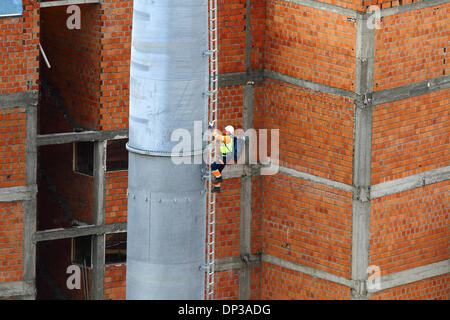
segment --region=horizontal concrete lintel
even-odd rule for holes
[[[312,8],[335,13],[351,17],[356,17],[361,14],[363,14],[363,12],[361,12],[354,10],[335,5],[325,3],[314,0],[283,0],[283,2],[288,2]]]
[[[283,0],[284,2],[288,2],[297,4],[325,11],[332,12],[355,18],[366,18],[370,15],[373,13],[367,13],[362,11],[350,9],[342,7],[335,5],[325,3],[315,0]],[[393,15],[410,11],[418,10],[424,8],[438,6],[442,4],[448,3],[448,0],[423,0],[421,1],[397,6],[380,10],[382,17]]]
[[[394,273],[383,276],[383,274],[380,279],[380,289],[374,289],[370,288],[370,279],[364,281],[352,280],[313,268],[304,266],[287,260],[263,253],[261,256],[261,261],[270,263],[291,270],[300,272],[315,277],[340,284],[355,290],[358,290],[363,281],[366,283],[362,285],[367,288],[369,293],[373,293],[423,280],[433,277],[444,275],[450,273],[450,259],[431,264]]]
[[[4,188],[0,188],[0,202],[8,202],[21,201],[25,201],[33,199],[36,194],[37,190],[37,185],[32,185],[34,186],[23,186]]]
[[[262,253],[262,261],[270,263],[285,268],[303,273],[315,277],[340,284],[349,287],[353,287],[354,283],[352,280],[339,276],[317,269],[305,266],[283,259],[267,254]]]
[[[241,85],[245,85],[251,82],[255,84],[262,83],[264,82],[264,71],[252,71],[250,72],[245,72],[225,73],[219,74],[219,87],[225,87]]]
[[[15,282],[8,282],[0,283],[0,299],[15,298],[27,296],[34,296],[35,294],[35,290],[34,283],[31,281],[26,282],[24,281],[17,281]]]
[[[346,98],[354,99],[354,100],[358,99],[358,95],[354,92],[343,89],[338,88],[315,82],[310,81],[280,73],[269,70],[265,70],[264,73],[265,77],[278,81],[294,85],[299,87],[308,89],[329,94],[335,95]]]
[[[444,167],[432,170],[422,173],[412,175],[402,178],[390,181],[377,184],[371,187],[370,196],[371,199],[374,199],[412,189],[417,188],[436,183],[447,180],[450,180],[450,166]]]
[[[229,164],[231,165],[227,165],[223,171],[223,178],[225,179],[240,178],[246,176],[256,176],[260,175],[260,171],[261,165],[255,164],[257,165],[249,165],[249,166],[241,164]]]
[[[340,190],[353,193],[354,191],[353,186],[328,179],[313,175],[295,170],[290,168],[284,167],[279,167],[279,173],[311,182],[317,183],[323,185]]]
[[[88,131],[74,132],[62,133],[39,135],[37,137],[37,145],[40,146],[53,145],[71,143],[75,142],[92,141],[98,141],[111,140],[124,139],[128,138],[128,129],[118,129],[120,130],[100,131]]]
[[[87,226],[80,226],[69,228],[61,228],[42,231],[37,231],[34,236],[33,239],[34,242],[38,242],[56,240],[65,239],[83,236],[93,235],[97,235],[113,233],[126,232],[127,230],[127,224],[124,222],[117,223],[107,224],[97,226],[93,225]]]
[[[221,87],[237,85],[244,85],[251,81],[258,83],[262,83],[267,78],[285,83],[291,84],[299,87],[355,100],[356,103],[361,103],[368,97],[347,90],[318,83],[276,72],[269,70],[264,70],[264,72],[260,71],[249,73],[244,72],[238,73],[224,73],[219,75],[219,82]],[[438,77],[392,88],[374,92],[371,94],[372,104],[377,105],[392,102],[433,92],[450,88],[450,75]]]
[[[429,93],[446,89],[450,88],[450,75],[445,75],[447,76],[443,76],[431,79],[421,81],[405,85],[383,90],[374,92],[372,96],[374,106],[375,105],[379,105],[422,95]]]
[[[56,1],[40,2],[40,8],[44,8],[60,6],[75,5],[87,4],[91,4],[100,3],[100,0],[60,0]]]
[[[250,255],[247,263],[239,256],[220,258],[215,260],[215,272],[223,272],[242,269],[246,267],[252,268],[260,266],[261,262],[261,255]]]
[[[425,8],[438,6],[449,2],[449,0],[421,0],[423,1],[415,2],[411,3],[384,9],[381,10],[381,16],[384,17],[397,14],[421,9]]]
[[[382,275],[380,279],[380,289],[369,289],[369,293],[373,293],[396,287],[413,283],[419,281],[427,279],[433,277],[444,275],[450,272],[450,259],[406,270],[390,274],[384,276]]]
[[[9,94],[4,94],[0,95],[0,110],[5,109],[20,107],[26,108],[35,107],[37,106],[38,95],[37,91],[30,91],[28,92],[24,92]]]

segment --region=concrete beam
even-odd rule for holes
[[[40,8],[44,8],[60,6],[76,5],[89,4],[93,4],[100,3],[100,0],[58,0],[60,1],[55,1],[41,2],[40,4]]]
[[[113,140],[124,139],[128,138],[128,129],[117,129],[119,130],[101,131],[90,131],[74,132],[62,133],[39,135],[37,137],[37,146],[55,145],[77,142],[98,141]]]
[[[340,284],[349,287],[353,286],[352,280],[323,271],[318,269],[305,266],[283,259],[267,254],[263,253],[261,260],[264,262],[270,263],[281,267],[300,272],[308,275],[326,280]]]
[[[247,72],[225,73],[219,74],[219,87],[226,87],[233,86],[244,85],[248,83],[253,83],[258,84],[264,82],[264,72],[262,71],[251,70]]]
[[[243,85],[250,83],[262,83],[268,78],[285,83],[294,85],[299,87],[352,99],[363,101],[365,96],[350,91],[310,81],[276,72],[268,70],[258,71],[220,74],[219,79],[220,87]],[[377,105],[396,101],[450,88],[450,75],[439,77],[401,86],[374,92],[372,93],[370,88],[372,104]],[[366,73],[373,69],[373,59],[367,60],[360,55],[360,63],[357,64],[357,74],[361,74],[362,78],[366,79],[366,83],[356,82],[356,86],[360,87],[359,91],[362,92],[361,88],[369,86],[367,82],[373,82],[373,72]],[[370,81],[366,77],[370,76]]]
[[[437,91],[444,90],[450,88],[450,75],[445,75],[447,76],[443,76],[422,81],[401,86],[383,90],[374,92],[373,95],[373,104],[378,105],[401,100],[426,94]]]
[[[284,0],[281,2],[285,2],[292,3],[312,8],[335,13],[351,17],[356,18],[358,14],[361,14],[359,12],[355,10],[349,9],[335,5],[325,3],[314,0]]]
[[[283,2],[294,3],[300,5],[317,9],[329,12],[332,12],[350,17],[355,18],[365,15],[366,19],[369,14],[362,11],[344,8],[336,5],[328,4],[315,0],[283,0]],[[433,7],[448,3],[448,0],[423,0],[421,1],[380,10],[382,17],[421,9],[429,7]]]
[[[328,179],[302,172],[290,168],[279,166],[279,174],[281,174],[311,182],[312,182],[340,190],[353,193],[353,186],[338,182]]]
[[[37,231],[33,238],[34,243],[45,241],[49,241],[56,240],[73,238],[77,237],[93,235],[101,235],[113,233],[127,232],[127,223],[115,223],[113,224],[105,224],[97,226],[96,225],[80,226],[69,228],[60,228],[42,231]]]
[[[246,269],[250,269],[261,266],[261,255],[251,255],[243,259],[245,257],[239,256],[220,258],[215,260],[215,272],[225,272],[235,270],[240,270],[244,268]]]
[[[357,98],[357,95],[353,92],[347,90],[334,87],[323,84],[310,81],[306,80],[296,77],[289,76],[281,73],[269,70],[265,70],[264,73],[265,77],[278,81],[294,85],[303,88],[309,89],[313,91],[321,92],[338,96],[346,98],[355,99]]]
[[[394,273],[382,276],[380,280],[380,289],[369,290],[370,293],[373,293],[396,287],[413,283],[419,281],[438,276],[444,275],[450,273],[450,259],[442,261],[422,266]]]
[[[19,298],[28,297],[34,300],[35,294],[35,288],[34,281],[18,281],[16,282],[8,282],[0,283],[0,300],[3,299],[13,298],[17,299]]]
[[[0,110],[18,107],[28,108],[29,106],[33,107],[33,102],[38,100],[37,99],[38,95],[37,91],[34,91],[30,92],[23,92],[11,94],[4,94],[0,95]]]
[[[417,188],[436,183],[447,180],[450,180],[450,166],[444,167],[417,174],[394,180],[377,184],[371,187],[370,196],[371,199],[374,199],[393,194]]]
[[[381,16],[384,17],[398,14],[410,11],[418,10],[429,7],[433,7],[441,5],[449,2],[449,0],[423,0],[419,2],[415,2],[394,7],[383,9],[381,11]]]
[[[0,188],[0,202],[5,202],[24,201],[33,200],[36,195],[37,191],[37,187],[38,186],[35,185],[31,186],[24,186],[4,188]]]
[[[260,175],[260,165],[251,165],[235,164],[231,164],[226,166],[222,173],[223,179],[241,178],[247,176],[256,176]]]

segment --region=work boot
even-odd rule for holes
[[[221,183],[223,180],[222,176],[218,177],[215,177],[214,175],[214,183]]]
[[[214,186],[212,190],[212,193],[220,193],[221,189],[221,187]]]

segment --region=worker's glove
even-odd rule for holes
[[[210,122],[208,128],[212,130],[214,127],[214,126],[213,122]]]

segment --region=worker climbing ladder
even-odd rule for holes
[[[215,226],[216,194],[211,192],[212,182],[212,173],[210,164],[212,164],[217,152],[217,147],[216,143],[210,143],[208,151],[209,155],[208,174],[206,181],[207,195],[207,235],[206,270],[206,300],[214,300],[214,295],[215,243]],[[209,27],[209,73],[210,71],[208,98],[208,117],[209,123],[213,125],[213,129],[217,129],[218,86],[218,28],[217,5],[217,0],[209,0],[209,17],[208,21]]]

